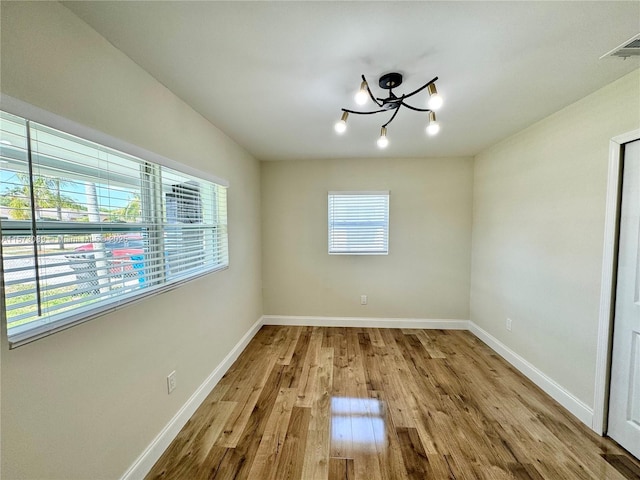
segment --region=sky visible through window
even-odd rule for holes
[[[130,191],[111,186],[107,188],[96,185],[98,198],[104,199],[109,198],[109,204],[111,208],[124,208],[133,198],[134,194]],[[0,196],[6,195],[13,185],[20,182],[15,172],[4,170],[2,161],[0,163]],[[64,186],[65,194],[79,204],[85,203],[85,188],[84,183],[78,182],[69,182]]]

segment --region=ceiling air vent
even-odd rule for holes
[[[632,56],[640,56],[640,34],[638,34],[599,58],[612,57],[619,57],[626,58]]]

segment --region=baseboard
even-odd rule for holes
[[[120,480],[136,480],[144,478],[180,431],[242,352],[251,340],[263,325],[263,318],[260,317],[223,360],[212,372],[144,451],[124,474]]]
[[[468,320],[450,319],[423,319],[401,318],[378,318],[356,317],[331,317],[309,316],[294,316],[266,315],[262,317],[265,325],[313,326],[348,327],[385,328],[405,328],[428,329],[468,330]]]
[[[513,366],[571,413],[590,428],[592,427],[594,413],[593,409],[580,400],[537,368],[473,322],[469,321],[469,331],[481,340]]]

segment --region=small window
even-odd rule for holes
[[[328,241],[330,254],[388,254],[389,191],[382,192],[328,192]]]
[[[3,317],[6,321],[9,341],[14,346],[69,326],[139,298],[171,287],[181,282],[228,266],[226,203],[226,186],[127,154],[0,111],[0,224],[4,303]]]

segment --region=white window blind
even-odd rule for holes
[[[389,195],[388,191],[382,192],[328,192],[328,241],[330,254],[388,254]]]
[[[2,240],[4,310],[10,342],[15,345],[70,325],[143,296],[228,265],[226,202],[226,190],[224,186],[171,169],[0,111],[0,228]]]

